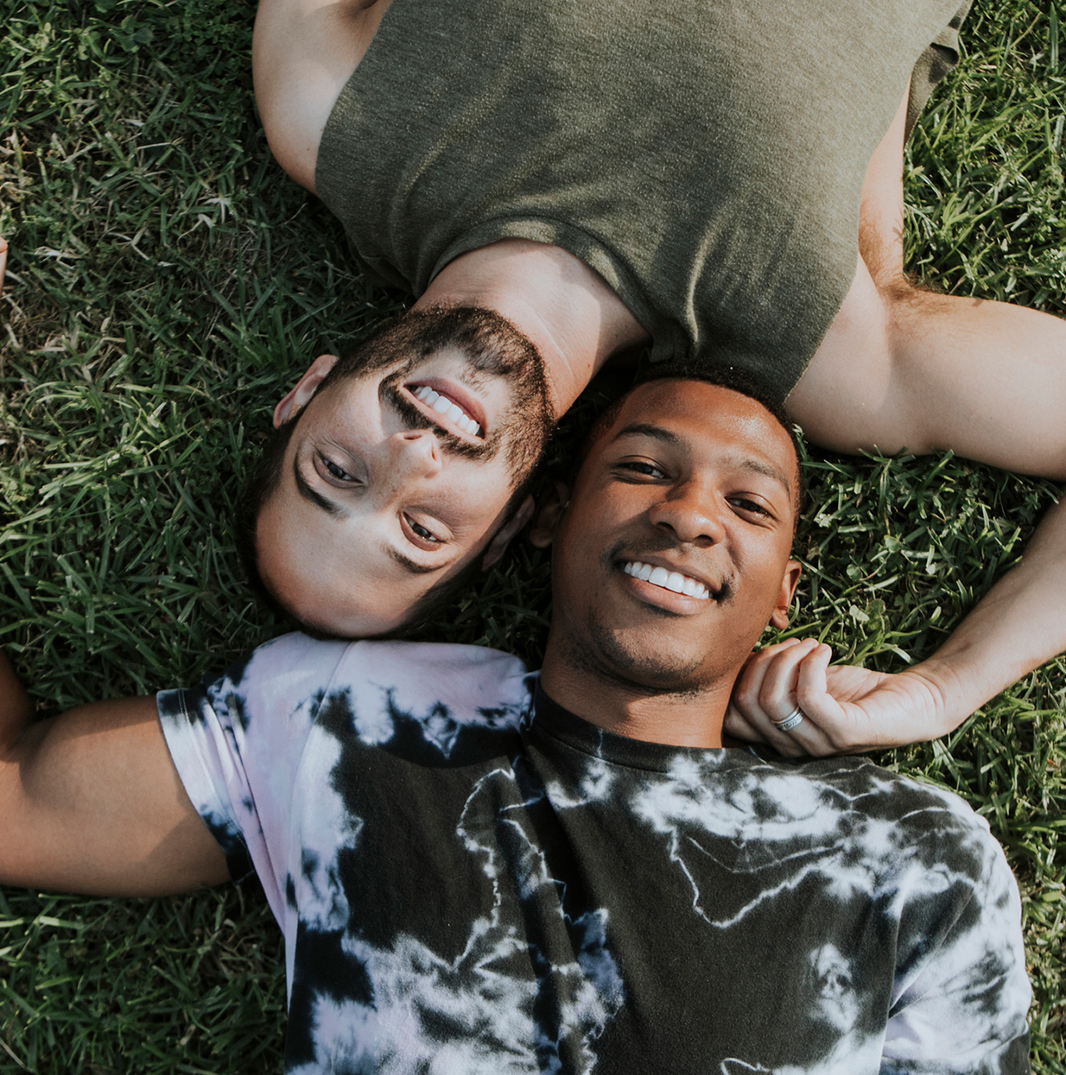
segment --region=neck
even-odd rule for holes
[[[541,355],[557,418],[566,411],[607,359],[649,342],[649,336],[624,304],[597,272],[561,248],[531,241],[507,239],[459,256],[441,271],[415,304],[415,309],[434,304],[473,305],[491,309],[508,319],[536,346]]]
[[[540,679],[543,689],[558,704],[607,731],[641,741],[681,747],[718,748],[723,746],[723,724],[736,673],[707,685],[677,689],[654,687],[628,679],[613,671],[569,660],[564,654],[565,647],[553,646],[550,636]]]

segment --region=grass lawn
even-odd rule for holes
[[[235,562],[228,525],[237,474],[267,427],[271,409],[314,355],[339,348],[400,305],[401,297],[371,289],[353,273],[339,226],[274,166],[254,113],[249,54],[254,5],[162,0],[0,1],[0,232],[12,242],[7,287],[0,301],[0,639],[45,714],[91,699],[190,683],[283,628],[248,595]],[[0,1073],[280,1072],[284,1017],[283,956],[261,894],[249,887],[163,900],[100,900],[0,889]],[[908,158],[910,266],[947,292],[1009,300],[1063,314],[1066,249],[1063,167],[1066,38],[1063,0],[979,0],[968,30],[965,62],[925,115]],[[847,459],[811,451],[799,551],[807,569],[793,631],[821,635],[843,656],[890,670],[931,652],[989,585],[1013,563],[1056,489],[952,458]],[[1032,1013],[1034,1071],[1066,1075],[1066,897],[1066,665],[1059,659],[999,697],[948,739],[886,754],[881,763],[945,783],[973,802],[1005,846],[1022,888],[1027,948],[1035,995]],[[523,547],[440,625],[439,637],[513,649],[536,665],[545,625],[547,563]]]

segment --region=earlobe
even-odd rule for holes
[[[529,539],[535,547],[545,548],[551,545],[557,525],[569,501],[569,488],[563,482],[556,482],[538,510],[536,518],[530,530]]]
[[[790,559],[786,565],[777,603],[768,623],[779,631],[787,628],[789,621],[789,610],[802,570],[800,563]]]
[[[494,536],[484,552],[482,562],[482,569],[487,570],[500,560],[512,538],[527,524],[534,512],[534,504],[532,496],[527,496],[519,508],[512,517]]]
[[[273,416],[273,424],[276,429],[296,415],[312,397],[322,381],[338,360],[338,356],[326,354],[319,356],[305,372],[296,384],[276,406]]]

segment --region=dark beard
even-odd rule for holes
[[[662,657],[655,658],[622,644],[614,633],[590,616],[584,631],[568,631],[560,646],[564,661],[575,671],[595,678],[604,683],[623,687],[631,694],[647,697],[669,695],[688,697],[699,695],[713,685],[692,679],[702,662],[698,656],[685,662]]]
[[[508,465],[515,488],[524,484],[540,458],[555,422],[541,356],[530,340],[500,314],[486,308],[434,306],[423,310],[409,311],[336,364],[319,387],[320,392],[334,382],[353,376],[364,377],[402,363],[380,386],[380,397],[398,412],[412,429],[434,429],[442,449],[452,454],[486,460],[494,457],[506,445]],[[510,385],[511,405],[506,415],[480,444],[473,444],[441,430],[397,390],[425,358],[444,349],[457,349],[468,361],[460,381],[475,389],[491,378],[504,377]]]

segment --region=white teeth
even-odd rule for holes
[[[677,571],[669,571],[662,567],[657,567],[638,561],[625,562],[624,569],[626,574],[677,593],[700,599],[709,599],[710,593],[705,585]]]
[[[458,405],[426,385],[417,388],[414,392],[415,397],[427,404],[435,412],[445,416],[465,432],[471,435],[476,435],[481,431],[478,423],[466,415]]]

